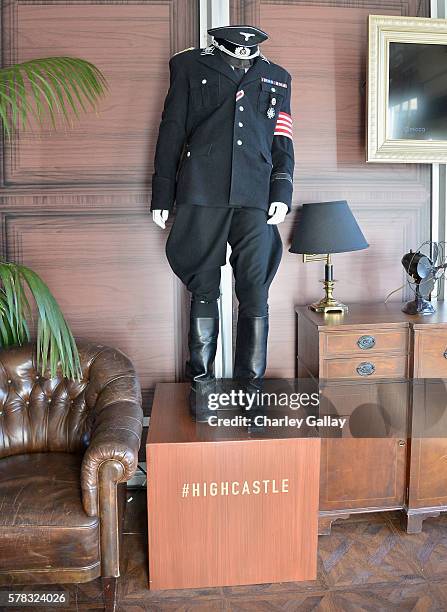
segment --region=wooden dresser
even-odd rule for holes
[[[408,316],[401,312],[401,303],[353,305],[345,315],[324,315],[315,313],[304,307],[297,307],[297,378],[318,378],[322,397],[320,412],[348,417],[351,432],[340,437],[323,439],[321,449],[320,500],[320,534],[329,534],[333,520],[345,518],[354,513],[402,509],[405,513],[407,533],[421,532],[423,520],[447,510],[447,306],[440,303],[436,314],[429,316]]]

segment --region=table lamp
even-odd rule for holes
[[[331,202],[307,203],[303,205],[301,217],[293,236],[290,252],[301,254],[324,254],[326,259],[324,284],[325,296],[320,301],[309,306],[311,310],[324,313],[335,312],[346,312],[348,307],[334,299],[333,292],[335,281],[333,275],[333,267],[330,254],[362,250],[369,246],[348,204],[345,200]]]

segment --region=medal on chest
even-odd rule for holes
[[[272,119],[276,116],[276,112],[275,107],[277,103],[277,99],[274,95],[270,94],[270,101],[269,106],[267,112],[267,118]]]

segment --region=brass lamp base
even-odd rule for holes
[[[342,303],[335,300],[327,301],[325,297],[319,302],[315,303],[308,306],[309,309],[313,311],[326,314],[329,313],[344,313],[349,311],[348,306]]]
[[[319,302],[309,305],[308,308],[313,311],[326,314],[329,313],[343,313],[348,312],[348,306],[334,299],[333,295],[333,291],[335,283],[335,280],[324,280],[323,283],[325,290],[325,297],[320,300]]]

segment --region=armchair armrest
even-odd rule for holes
[[[138,414],[142,409],[129,402],[120,402],[107,408],[107,417],[102,419],[102,424],[96,427],[90,444],[84,455],[81,473],[82,501],[84,509],[89,516],[98,516],[99,512],[98,495],[100,475],[100,469],[107,462],[113,462],[117,464],[115,471],[116,484],[129,480],[135,472],[138,464],[138,453],[141,441],[142,419]]]
[[[98,516],[100,512],[100,492],[103,479],[112,480],[115,485],[130,479],[136,470],[138,462],[138,453],[141,441],[143,414],[141,404],[141,392],[137,377],[128,359],[121,353],[115,352],[113,362],[105,356],[101,359],[107,363],[91,365],[90,395],[97,398],[93,410],[93,422],[90,441],[84,455],[81,470],[82,501],[85,512],[90,516]],[[104,381],[103,371],[109,372],[110,380]],[[99,368],[99,372],[95,378],[95,368]]]
[[[82,500],[84,509],[89,516],[99,516],[101,525],[100,533],[101,549],[101,571],[103,576],[117,577],[120,573],[120,525],[123,514],[119,509],[118,485],[131,477],[137,468],[138,458],[142,427],[142,411],[140,403],[133,400],[121,400],[95,408],[96,412],[93,433],[90,445],[84,455],[81,471]]]

